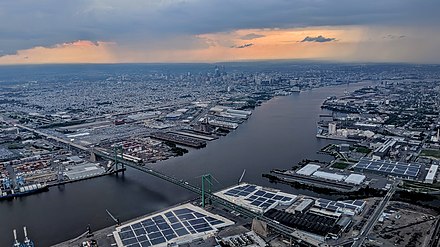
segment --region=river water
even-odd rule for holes
[[[325,113],[320,107],[322,102],[329,96],[342,95],[345,90],[352,91],[368,84],[360,83],[322,88],[291,95],[273,98],[254,110],[250,119],[233,132],[224,137],[209,143],[206,148],[192,151],[185,155],[154,164],[151,167],[170,175],[187,180],[193,184],[201,184],[200,176],[210,172],[216,179],[215,190],[236,184],[245,168],[246,173],[243,181],[278,188],[287,192],[317,195],[306,191],[297,190],[285,185],[271,183],[261,175],[275,168],[288,168],[305,158],[327,160],[331,158],[315,152],[330,142],[316,138],[316,123],[319,119],[319,114]],[[84,232],[89,223],[93,229],[104,228],[114,223],[106,213],[106,208],[123,221],[152,212],[197,196],[176,186],[138,171],[128,169],[125,174],[102,177],[57,187],[51,187],[49,191],[9,201],[0,201],[0,246],[11,246],[13,238],[12,229],[17,228],[22,239],[22,227],[27,226],[30,236],[38,246],[48,246],[77,236]]]

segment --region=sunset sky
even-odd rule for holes
[[[181,0],[1,0],[0,5],[0,64],[69,63],[120,63],[143,62],[209,62],[263,59],[306,59],[340,61],[440,63],[440,0],[373,0],[369,1],[345,0]]]

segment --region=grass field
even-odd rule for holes
[[[431,157],[437,158],[440,159],[440,150],[426,149],[424,149],[420,154],[420,156]]]
[[[350,164],[345,163],[341,162],[338,162],[334,163],[331,167],[339,169],[346,169]]]

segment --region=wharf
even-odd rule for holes
[[[345,138],[343,137],[331,136],[319,135],[320,134],[316,135],[317,138],[324,139],[334,140],[350,142],[356,143],[359,142],[358,140]]]
[[[313,187],[317,187],[330,189],[337,190],[345,192],[358,191],[359,187],[352,184],[345,183],[341,182],[328,180],[324,180],[320,178],[316,178],[309,176],[304,176],[293,174],[286,174],[285,172],[274,169],[270,172],[276,175],[271,175],[272,177],[284,182],[289,183],[298,183],[308,185]]]
[[[152,133],[151,136],[153,138],[165,141],[173,142],[174,143],[183,145],[195,148],[201,148],[206,146],[206,141],[202,141],[202,140],[191,137],[178,134],[170,132],[166,133],[159,132],[155,133]]]
[[[95,178],[100,177],[117,173],[122,172],[123,172],[127,169],[125,168],[120,168],[120,169],[113,171],[95,175],[87,177],[85,177],[69,180],[59,181],[48,183],[48,187],[50,187],[67,184],[81,181]]]

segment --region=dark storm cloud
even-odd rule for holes
[[[239,48],[240,49],[250,47],[254,45],[253,43],[246,43],[248,44],[244,44],[239,46],[231,46],[231,48]]]
[[[407,36],[405,35],[395,35],[389,34],[381,38],[385,39],[392,40],[405,38]]]
[[[5,53],[13,53],[18,50],[39,46],[46,46],[78,40],[107,41],[129,46],[141,45],[146,46],[152,42],[189,35],[194,35],[217,32],[227,32],[239,29],[282,28],[345,25],[371,25],[430,26],[438,30],[440,1],[436,0],[373,0],[369,1],[359,0],[297,0],[293,1],[279,0],[264,0],[260,1],[248,0],[145,0],[74,0],[70,1],[48,0],[15,0],[13,1],[0,1],[0,49]]]
[[[334,38],[327,38],[321,35],[320,35],[316,37],[312,37],[308,36],[306,37],[301,41],[299,42],[317,42],[321,43],[328,42],[336,41],[336,39]]]
[[[265,35],[258,34],[252,33],[248,34],[247,34],[241,37],[240,38],[240,39],[245,40],[252,40],[258,38],[265,37]]]

